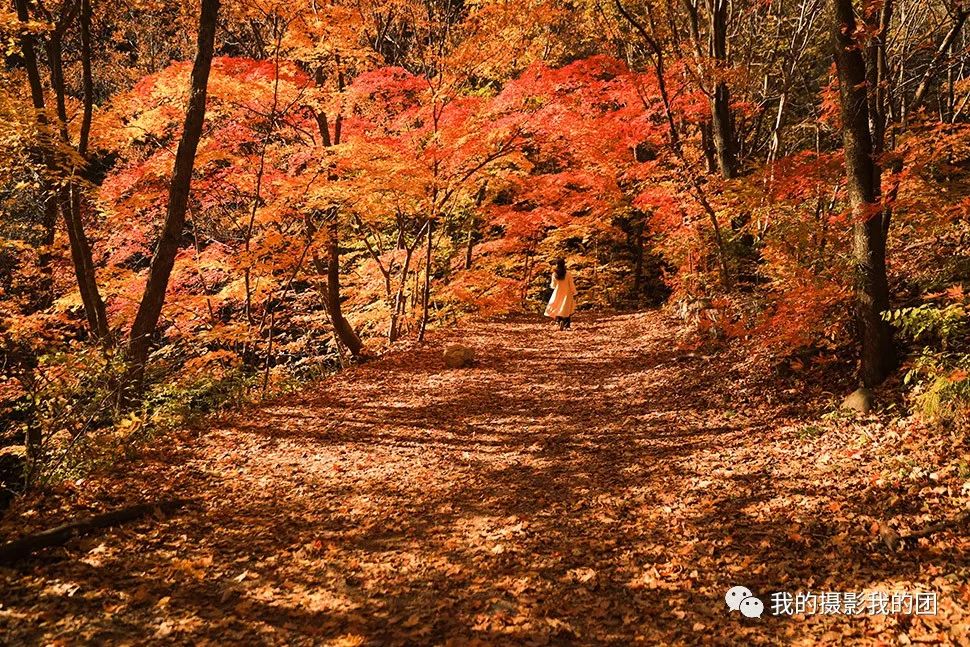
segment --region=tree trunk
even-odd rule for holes
[[[56,215],[59,206],[65,222],[75,274],[88,326],[92,335],[103,340],[111,339],[104,303],[97,286],[91,249],[83,228],[78,184],[72,179],[57,192],[57,197],[50,195],[46,199],[43,221],[45,229],[45,242],[48,249],[53,243]],[[61,138],[68,144],[66,105],[61,56],[62,31],[57,29],[49,36],[48,53],[52,87],[55,93]],[[35,49],[35,37],[26,34],[20,39],[33,105],[38,112],[38,119],[42,126],[47,125],[44,96]],[[86,153],[88,132],[90,128],[90,94],[86,92],[84,99],[84,115],[82,119],[82,148],[78,148],[82,156]],[[90,79],[90,47],[82,46],[82,64],[85,90]],[[19,22],[27,22],[31,19],[27,0],[16,0],[16,8]],[[87,26],[90,16],[90,7],[83,3],[89,13],[82,13],[82,41],[87,44]],[[53,176],[59,172],[53,156],[48,152],[42,155]],[[51,259],[49,251],[44,251],[39,260],[42,267],[49,273]]]
[[[41,222],[44,231],[43,248],[38,259],[44,283],[42,287],[43,296],[38,303],[39,309],[45,309],[53,303],[53,282],[52,249],[54,241],[57,216],[57,202],[51,192],[51,188],[45,184],[41,190],[45,194],[44,209]],[[22,35],[20,41],[33,107],[42,130],[48,125],[45,111],[45,102],[34,43],[34,37],[26,29]],[[16,8],[19,21],[26,22],[30,19],[26,0],[16,0]],[[54,164],[49,151],[41,149],[37,151],[37,156],[48,169],[53,169]]]
[[[713,141],[712,126],[711,122],[704,121],[699,127],[701,138],[701,144],[704,156],[706,172],[712,174],[718,172],[717,161],[716,148]]]
[[[633,292],[638,305],[641,303],[643,280],[644,242],[644,231],[645,227],[644,222],[641,220],[634,225],[634,243],[633,247],[635,260],[634,265],[634,288]]]
[[[327,261],[325,269],[319,258],[314,256],[313,261],[318,273],[326,272],[327,279],[326,294],[326,305],[337,339],[355,357],[359,357],[363,349],[363,344],[353,327],[343,315],[341,303],[340,288],[339,210],[333,207],[330,214],[329,237],[327,248]],[[322,110],[314,113],[323,146],[328,148],[341,143],[342,127],[342,115],[338,113],[334,120],[334,133],[331,139],[328,117]],[[335,59],[338,70],[338,90],[343,91],[345,86],[340,57],[336,54]],[[323,68],[316,68],[316,83],[321,86],[324,81]],[[331,174],[327,181],[336,181],[337,177]]]
[[[422,297],[422,302],[423,306],[418,338],[419,343],[424,341],[429,314],[430,300],[430,283],[432,267],[433,227],[433,220],[428,222],[426,255],[425,264],[425,273]]]
[[[860,46],[854,40],[856,22],[851,0],[831,0],[835,16],[834,37],[834,55],[839,77],[844,150],[848,192],[854,217],[853,232],[853,250],[856,278],[855,292],[857,321],[861,343],[861,358],[860,377],[865,386],[878,386],[896,367],[896,356],[891,327],[881,316],[890,307],[886,270],[886,241],[885,214],[879,207],[881,171],[874,160],[874,145],[870,124],[866,66]]]
[[[401,271],[401,277],[395,297],[388,335],[388,339],[390,343],[395,342],[399,336],[400,318],[404,313],[406,306],[406,300],[405,293],[410,265],[413,257],[413,254],[420,239],[420,231],[418,239],[413,246],[404,244],[405,257]]]
[[[481,207],[485,200],[488,184],[487,179],[479,189],[476,196],[474,210],[469,218],[464,261],[463,266],[465,270],[470,270],[473,265],[474,236],[477,226],[477,220],[476,213]]]
[[[83,111],[78,144],[78,151],[82,157],[86,157],[88,148],[93,111],[93,83],[91,53],[90,27],[92,10],[89,0],[81,0],[80,17],[81,60],[82,66]]]
[[[888,37],[894,7],[893,0],[884,0],[881,6],[873,5],[868,7],[864,20],[874,33],[870,38],[863,62],[865,67],[868,104],[869,129],[872,141],[872,155],[877,161],[886,149],[886,135],[888,120],[888,63],[886,59],[885,41]],[[877,164],[876,194],[881,193],[881,169]]]
[[[60,206],[67,231],[75,275],[79,290],[89,329],[96,338],[105,341],[110,341],[111,335],[106,313],[106,308],[97,284],[91,247],[83,226],[80,190],[76,183],[72,181],[60,190]]]
[[[725,242],[721,232],[716,213],[706,196],[703,184],[692,168],[684,152],[678,129],[674,117],[670,94],[667,89],[663,50],[660,44],[632,14],[627,11],[620,0],[614,0],[614,5],[620,14],[640,35],[652,53],[652,62],[669,134],[670,144],[683,170],[684,179],[694,191],[695,197],[709,218],[711,223],[716,245],[722,285],[726,291],[731,291],[733,287]],[[645,108],[649,108],[647,101],[641,96]]]
[[[730,107],[730,92],[725,82],[718,82],[715,87],[712,105],[712,133],[718,170],[726,180],[735,177],[736,165]],[[721,65],[726,62],[727,0],[711,0],[711,56]]]
[[[83,225],[80,183],[72,176],[61,191],[60,206],[67,230],[76,278],[89,327],[94,336],[105,341],[110,341],[110,330],[107,319],[105,305],[99,291],[95,273],[92,250]],[[51,76],[51,85],[54,91],[61,136],[65,144],[71,145],[67,126],[66,95],[62,56],[62,30],[54,29],[47,46]],[[77,149],[82,157],[86,154],[93,100],[91,93],[85,92],[80,138]],[[90,11],[88,6],[88,16],[82,16],[82,76],[85,89],[90,91],[90,49],[86,26]]]
[[[342,313],[340,293],[340,261],[338,215],[335,209],[330,226],[328,246],[327,277],[327,307],[336,333],[339,339],[354,357],[360,356],[363,346],[361,340]]]
[[[929,89],[935,73],[938,69],[940,63],[954,44],[970,14],[970,10],[960,8],[955,15],[950,29],[939,45],[933,57],[923,75],[909,107],[907,113],[916,112],[922,104]],[[904,116],[904,126],[907,121]]]
[[[155,333],[164,302],[169,279],[181,241],[186,215],[196,152],[201,137],[206,107],[207,86],[213,54],[219,0],[202,0],[196,55],[191,78],[191,93],[182,135],[176,154],[165,222],[150,268],[147,283],[131,331],[129,346],[129,381],[139,390],[143,384],[145,367],[152,337]]]

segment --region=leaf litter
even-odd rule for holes
[[[886,546],[886,528],[899,535],[966,509],[970,495],[965,437],[932,432],[911,419],[822,417],[833,405],[821,395],[765,380],[742,352],[724,350],[705,357],[676,348],[674,323],[654,312],[578,319],[572,331],[560,333],[535,317],[473,323],[329,378],[311,390],[168,437],[126,470],[63,486],[53,497],[19,500],[0,524],[5,535],[16,536],[83,514],[167,494],[197,501],[174,516],[132,523],[1,570],[0,632],[10,644],[104,643],[345,645],[646,644],[968,644],[970,595],[965,528],[953,527],[906,545]],[[722,595],[737,583],[765,596],[772,591],[937,591],[937,616],[812,616],[748,619],[728,612]],[[481,363],[473,369],[445,370],[440,356],[443,345],[455,341],[475,347]]]

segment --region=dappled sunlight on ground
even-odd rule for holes
[[[936,589],[940,578],[966,574],[965,542],[946,555],[929,546],[891,555],[875,545],[865,520],[880,513],[844,475],[865,470],[858,461],[819,465],[816,453],[786,429],[792,412],[765,404],[763,386],[732,370],[732,359],[683,354],[674,346],[672,328],[657,312],[576,320],[572,331],[560,333],[545,321],[529,317],[474,325],[438,336],[424,348],[397,353],[333,377],[307,392],[235,417],[195,436],[186,433],[127,479],[131,501],[169,492],[197,500],[179,514],[120,528],[4,571],[0,630],[14,642],[129,641],[298,644],[625,644],[635,642],[754,644],[882,639],[893,643],[901,633],[952,640],[968,604],[955,586],[942,592],[940,618],[813,617],[748,619],[727,612],[722,595],[740,583],[764,594],[776,590]],[[475,346],[481,363],[470,369],[444,370],[440,350],[452,340]]]

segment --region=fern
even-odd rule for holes
[[[903,336],[921,345],[904,378],[904,384],[910,387],[914,408],[924,417],[931,420],[957,422],[966,419],[970,413],[970,326],[970,313],[966,304],[958,302],[947,305],[926,304],[887,312],[884,316]]]

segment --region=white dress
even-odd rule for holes
[[[563,280],[558,280],[554,273],[550,285],[554,290],[549,303],[545,311],[545,315],[549,317],[569,317],[575,312],[575,298],[577,291],[571,273],[567,272]]]

